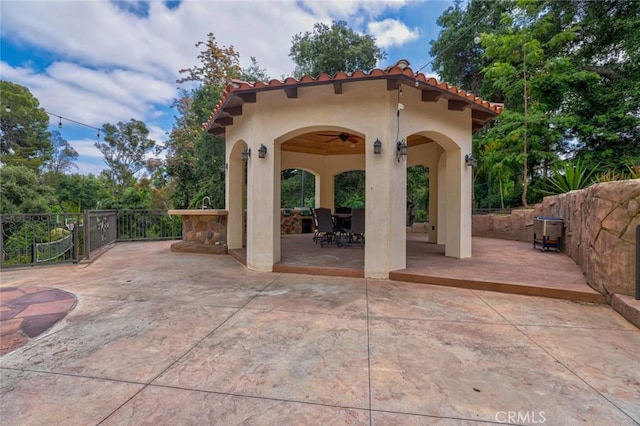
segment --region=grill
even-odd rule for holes
[[[539,250],[544,251],[553,248],[558,252],[560,251],[562,234],[563,232],[563,218],[545,217],[536,217],[534,221],[534,239],[533,246],[535,250],[537,244],[541,245]]]

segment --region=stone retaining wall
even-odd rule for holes
[[[533,242],[533,226],[535,214],[533,209],[520,209],[518,210],[513,210],[511,214],[481,215],[474,215],[472,220],[473,236],[505,239],[519,241],[528,241]]]
[[[583,190],[547,197],[533,210],[516,210],[510,215],[501,215],[473,216],[473,235],[487,237],[526,241],[533,241],[533,221],[536,216],[558,217],[564,219],[564,233],[561,248],[568,255],[580,266],[590,286],[605,295],[620,294],[631,296],[635,295],[635,255],[636,245],[635,236],[636,228],[640,223],[640,179],[595,184]]]
[[[635,236],[636,228],[640,223],[640,179],[597,184],[582,190],[544,198],[542,203],[535,208],[536,216],[548,216],[561,217],[565,220],[563,250],[581,267],[589,284],[595,289],[606,295],[618,293],[631,296],[635,294],[635,253],[636,245]]]

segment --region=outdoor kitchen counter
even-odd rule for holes
[[[182,216],[182,241],[175,243],[171,246],[171,251],[200,253],[223,254],[227,254],[227,247],[226,243],[227,237],[227,221],[228,211],[215,209],[178,209],[174,210],[168,210],[168,215],[178,215]]]

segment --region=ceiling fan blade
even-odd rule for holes
[[[337,137],[340,135],[335,133],[330,134],[326,134],[318,133],[315,135],[322,136],[328,136]]]
[[[354,136],[350,136],[348,139],[348,141],[355,144],[359,142],[359,139],[358,138]]]
[[[329,143],[335,140],[341,139],[338,137],[334,137],[330,139],[324,141],[324,143]]]

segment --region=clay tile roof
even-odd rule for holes
[[[474,115],[474,129],[480,128],[503,111],[503,105],[486,101],[464,90],[450,85],[445,82],[438,82],[435,78],[426,76],[422,73],[414,73],[410,67],[408,60],[403,59],[383,70],[377,68],[367,72],[358,70],[351,73],[339,72],[332,76],[322,73],[316,77],[305,75],[298,79],[291,77],[281,80],[273,79],[268,82],[249,82],[241,80],[230,80],[220,100],[203,126],[208,132],[216,134],[223,134],[225,126],[232,122],[231,115],[224,109],[241,106],[247,96],[253,96],[255,102],[255,93],[267,90],[287,90],[303,88],[309,86],[335,83],[345,84],[351,82],[380,79],[397,80],[410,86],[415,86],[418,90],[430,92],[438,92],[447,99],[455,101],[464,101],[474,110],[479,110],[483,114]]]

